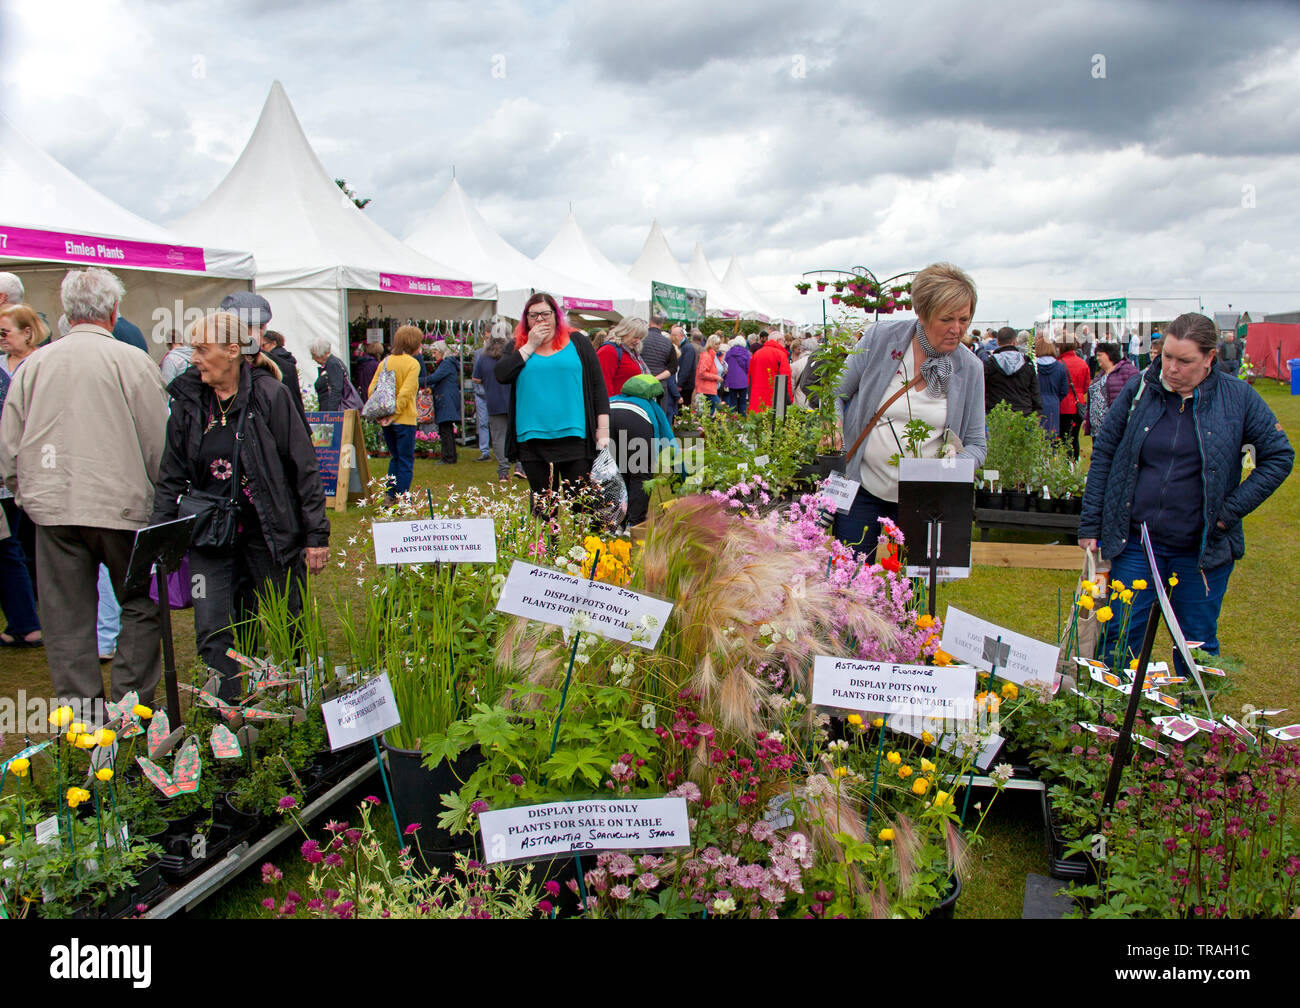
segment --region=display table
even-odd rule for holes
[[[980,531],[980,541],[987,541],[989,529],[997,529],[1058,535],[1070,541],[1076,540],[1080,519],[1080,515],[1046,512],[975,508],[974,524]]]

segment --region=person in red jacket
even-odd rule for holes
[[[785,346],[785,335],[779,331],[770,334],[766,342],[753,353],[749,367],[750,398],[749,412],[761,412],[767,410],[773,403],[776,375],[791,376],[789,359]]]
[[[648,330],[647,321],[634,317],[625,317],[611,330],[606,341],[596,351],[609,396],[621,394],[624,383],[631,377],[649,372],[640,354],[641,346]]]
[[[1070,393],[1060,401],[1060,435],[1063,440],[1069,440],[1072,459],[1078,460],[1080,454],[1079,435],[1085,412],[1091,375],[1089,365],[1078,355],[1075,343],[1068,343],[1058,361],[1066,367],[1070,385]]]

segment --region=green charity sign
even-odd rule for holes
[[[1072,301],[1062,300],[1052,300],[1052,319],[1121,319],[1127,317],[1127,298],[1113,298],[1108,299],[1076,300]]]
[[[694,289],[675,286],[652,281],[650,299],[650,315],[661,314],[670,321],[682,321],[695,322],[705,318],[707,292],[702,289]]]

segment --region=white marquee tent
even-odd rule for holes
[[[497,288],[416,252],[373,222],[344,194],[325,170],[306,137],[280,82],[274,82],[250,140],[229,173],[204,202],[174,225],[179,232],[252,248],[257,257],[256,289],[272,304],[272,327],[285,335],[286,345],[304,366],[312,363],[306,348],[313,337],[326,336],[333,340],[341,358],[348,360],[347,322],[367,304],[386,316],[436,319],[481,319],[491,316]]]
[[[155,356],[162,356],[170,329],[182,330],[187,310],[192,315],[217,306],[225,293],[248,288],[256,269],[252,254],[186,244],[179,236],[126,210],[72,173],[0,115],[0,269],[17,274],[24,283],[26,301],[53,323],[62,314],[58,289],[69,268],[97,265],[110,269],[127,287],[121,314],[142,328]]]
[[[673,254],[657,221],[653,221],[640,254],[628,271],[628,275],[644,289],[648,298],[650,283],[655,282],[681,287],[693,287],[685,272]]]
[[[695,246],[692,261],[686,272],[689,287],[707,290],[706,306],[708,314],[727,318],[736,318],[742,314],[742,299],[731,292],[710,266],[704,254],[701,243],[697,242]]]
[[[755,291],[742,270],[736,257],[732,256],[723,277],[723,283],[734,295],[742,300],[742,305],[745,310],[757,314],[760,321],[769,322],[777,318],[776,313],[767,305],[762,297]]]
[[[625,316],[647,317],[649,288],[635,283],[624,270],[609,260],[581,229],[572,210],[566,219],[552,240],[536,258],[537,263],[559,273],[582,278],[603,292],[604,297],[613,299],[615,311]]]
[[[472,276],[492,278],[498,286],[498,312],[517,320],[524,304],[534,291],[547,291],[561,301],[564,309],[591,316],[612,319],[618,315],[614,307],[614,291],[606,291],[601,286],[541,265],[515,248],[493,229],[454,178],[434,207],[405,240],[417,251]]]

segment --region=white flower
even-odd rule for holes
[[[1003,763],[996,766],[990,775],[995,780],[1004,785],[1014,774],[1014,769],[1012,765],[1007,763]]]
[[[766,737],[768,739],[780,743],[785,742],[785,736],[780,732],[775,730],[768,733]]]
[[[576,545],[571,547],[567,554],[570,557],[574,560],[580,562],[586,560],[586,550],[580,545]]]
[[[587,613],[580,610],[575,610],[571,618],[571,628],[575,631],[580,633],[587,630],[591,624],[591,618]]]
[[[792,626],[785,631],[785,636],[790,643],[795,643],[797,640],[797,633]]]
[[[770,624],[764,623],[760,625],[758,633],[760,637],[768,637],[773,634],[773,630]]]
[[[715,899],[712,904],[712,908],[715,913],[722,914],[726,914],[734,911],[737,905],[734,898],[729,897],[725,899]]]

